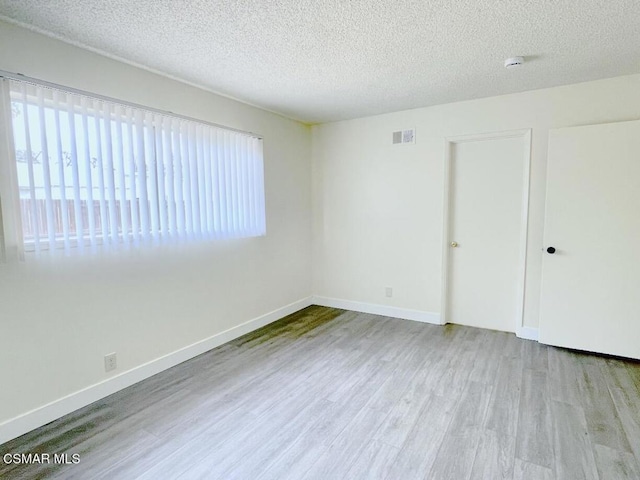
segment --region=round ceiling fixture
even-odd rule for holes
[[[507,68],[512,68],[517,67],[523,64],[524,62],[524,58],[520,56],[516,56],[518,57],[514,57],[506,59],[504,65]]]

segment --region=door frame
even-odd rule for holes
[[[517,130],[445,137],[443,218],[442,255],[441,324],[448,324],[449,280],[450,258],[449,249],[451,221],[450,223],[452,186],[451,165],[453,154],[453,147],[457,144],[471,142],[511,138],[522,138],[524,141],[523,158],[522,203],[520,229],[518,280],[516,298],[516,308],[514,322],[515,332],[518,337],[522,337],[525,330],[524,323],[524,308],[526,265],[528,234],[528,225],[530,186],[531,146],[532,128]]]

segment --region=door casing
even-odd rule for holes
[[[524,325],[524,305],[528,228],[528,221],[530,185],[531,149],[531,129],[518,130],[447,137],[445,140],[443,222],[442,255],[442,269],[441,324],[448,323],[447,315],[449,296],[450,240],[452,242],[450,228],[452,183],[451,168],[454,146],[461,143],[510,138],[523,138],[523,148],[522,156],[523,168],[521,213],[518,268],[516,292],[515,332],[518,337],[528,338],[527,329]]]

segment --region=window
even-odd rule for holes
[[[19,226],[25,251],[84,249],[100,246],[122,247],[170,241],[257,236],[265,234],[265,218],[262,140],[254,136],[179,117],[27,82],[4,79],[3,93],[9,96],[13,149],[15,153],[15,183]]]

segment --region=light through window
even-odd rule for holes
[[[253,136],[181,118],[25,82],[9,80],[10,84],[10,102],[23,240],[26,250],[59,249],[137,245],[147,243],[192,239],[257,236],[265,234],[265,218],[262,140]]]

